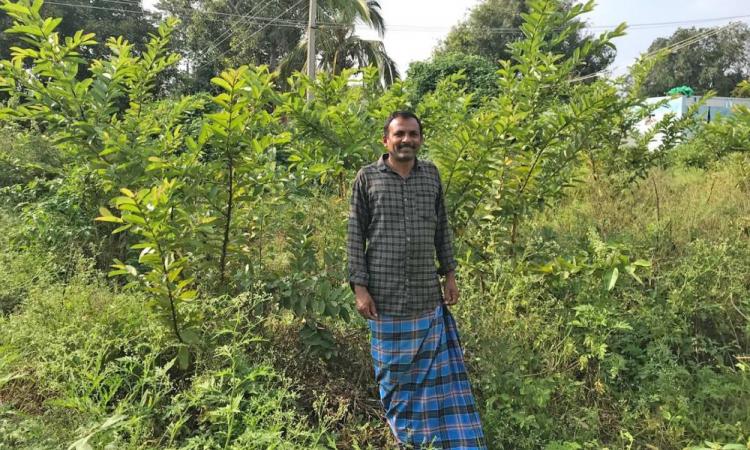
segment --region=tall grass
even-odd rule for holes
[[[656,170],[629,191],[617,191],[603,182],[579,185],[569,200],[537,217],[527,225],[525,257],[531,264],[566,255],[581,271],[545,273],[521,269],[510,261],[489,261],[464,274],[465,299],[458,311],[492,448],[683,448],[713,442],[747,442],[750,438],[750,398],[744,394],[750,386],[750,238],[748,231],[750,201],[730,161],[711,171],[688,169]],[[622,275],[611,291],[607,289],[608,274],[590,269],[620,251],[626,248],[630,255],[650,261],[652,266],[640,276],[642,283]]]
[[[74,276],[65,283],[36,278],[12,313],[0,318],[0,395],[0,448],[64,448],[75,442],[101,448],[316,448],[327,443],[329,422],[311,417],[315,423],[309,421],[297,406],[297,396],[291,388],[291,381],[271,367],[255,310],[267,299],[261,294],[216,298],[194,305],[195,312],[205,319],[201,332],[206,342],[188,371],[174,370],[178,353],[164,326],[140,306],[143,300],[138,293],[120,291],[98,276],[84,260],[79,260]],[[22,283],[29,275],[3,260],[1,270],[5,276]],[[14,265],[23,259],[35,260],[28,254],[13,254]]]

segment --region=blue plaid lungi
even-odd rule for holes
[[[427,314],[414,318],[381,317],[377,320],[370,320],[371,340],[371,351],[375,368],[375,374],[387,421],[400,444],[415,448],[458,449],[486,449],[484,435],[466,371],[455,322],[447,307],[441,305]]]

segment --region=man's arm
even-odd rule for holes
[[[457,303],[459,298],[459,291],[457,285],[454,271],[452,271],[445,275],[444,285],[443,287],[444,303],[447,305],[453,305]]]
[[[435,243],[436,253],[439,265],[438,270],[439,274],[445,276],[444,287],[444,302],[449,305],[453,305],[458,301],[459,293],[456,282],[455,273],[457,263],[454,257],[452,243],[452,234],[450,228],[444,203],[444,198],[442,184],[438,173],[438,181],[439,187],[436,202],[436,207],[437,223],[435,237]]]
[[[378,316],[376,307],[373,299],[368,291],[367,287],[359,285],[354,285],[354,289],[357,309],[360,314],[367,319],[375,320]]]
[[[438,269],[438,273],[444,276],[456,270],[457,263],[454,257],[452,245],[452,236],[444,203],[444,197],[440,180],[438,175],[439,188],[436,203],[436,218],[437,220],[434,245],[435,243],[436,253],[439,265]]]
[[[365,252],[367,231],[370,221],[370,213],[368,208],[366,179],[361,169],[355,179],[352,189],[348,222],[347,243],[348,268],[350,285],[355,294],[357,310],[366,318],[374,320],[377,316],[375,304],[368,290],[369,277]]]

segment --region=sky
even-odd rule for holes
[[[739,20],[750,23],[750,1],[746,0],[599,0],[593,12],[583,17],[591,27],[613,26],[623,22],[634,25],[669,22],[686,22],[690,23],[632,28],[626,36],[614,40],[618,53],[613,66],[613,73],[622,75],[641,53],[645,52],[655,38],[669,36],[679,27],[707,27],[727,24],[731,20],[706,20],[734,16],[747,16]],[[480,0],[379,0],[388,29],[384,40],[387,51],[396,62],[403,77],[410,62],[429,58],[433,49],[445,36],[451,27],[466,17],[471,7],[475,6]],[[367,38],[376,38],[375,34],[361,29],[358,34]]]

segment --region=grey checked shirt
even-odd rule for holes
[[[354,182],[349,215],[347,245],[349,276],[350,283],[367,287],[375,302],[378,314],[399,317],[415,316],[435,308],[443,300],[438,274],[443,275],[454,270],[457,265],[453,255],[450,231],[444,205],[442,186],[437,168],[430,162],[417,159],[410,175],[404,179],[385,163],[386,153],[378,161],[363,168],[358,173]]]

